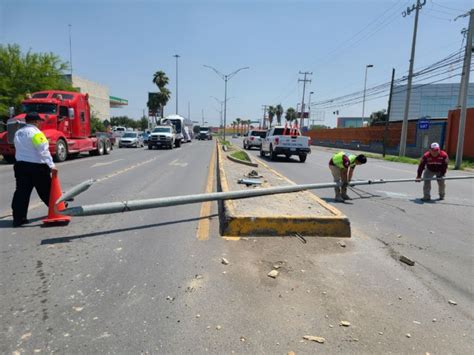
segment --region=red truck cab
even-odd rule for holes
[[[22,113],[12,118],[7,121],[7,132],[0,133],[0,152],[7,162],[14,162],[15,150],[13,144],[14,133],[20,124],[24,123],[26,114],[32,112],[37,112],[43,120],[40,125],[39,128],[45,135],[49,142],[49,148],[54,160],[60,162],[66,160],[68,156],[76,155],[83,152],[88,152],[93,155],[98,155],[110,152],[107,148],[109,145],[101,138],[91,137],[90,130],[90,107],[87,94],[53,90],[36,92],[26,98],[22,103]]]

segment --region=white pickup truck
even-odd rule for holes
[[[283,155],[289,158],[294,155],[298,155],[300,162],[304,163],[306,161],[307,155],[311,153],[311,142],[310,137],[302,136],[300,131],[295,129],[291,130],[288,128],[277,126],[268,130],[264,139],[262,139],[262,143],[260,151],[260,156],[265,157],[268,153],[272,161],[279,155]]]

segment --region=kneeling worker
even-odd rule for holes
[[[358,155],[348,154],[343,152],[339,152],[333,156],[329,162],[329,168],[333,176],[333,181],[339,183],[343,182],[341,186],[335,187],[335,200],[338,202],[344,202],[344,200],[348,200],[352,199],[347,195],[347,187],[352,178],[354,170],[356,165],[361,165],[367,163],[367,158],[362,154]]]
[[[51,181],[51,171],[56,169],[55,165],[49,150],[49,143],[45,136],[38,128],[41,118],[37,113],[30,113],[25,116],[26,125],[17,131],[14,138],[15,154],[16,161],[14,167],[14,171],[16,182],[16,190],[14,193],[12,202],[13,220],[13,227],[18,227],[24,224],[28,223],[27,215],[30,197],[33,188],[35,188],[42,201],[47,205],[49,204]]]

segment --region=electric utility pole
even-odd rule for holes
[[[407,139],[408,119],[412,82],[414,62],[416,43],[417,31],[419,14],[419,10],[426,4],[426,0],[417,0],[417,3],[410,8],[407,6],[407,10],[402,13],[403,17],[409,16],[411,12],[415,11],[414,29],[413,34],[411,53],[409,68],[407,87],[406,99],[400,142],[399,156],[405,156]]]
[[[298,82],[303,82],[303,92],[301,106],[300,126],[300,129],[302,129],[304,120],[304,106],[305,90],[306,82],[311,82],[311,80],[309,79],[307,79],[307,75],[312,75],[312,72],[301,72],[300,70],[299,74],[304,75],[304,79],[298,79]]]
[[[465,129],[467,110],[467,101],[469,85],[469,81],[472,53],[472,46],[474,26],[474,9],[471,9],[469,13],[464,15],[465,16],[469,15],[470,17],[466,40],[466,46],[460,90],[460,98],[459,102],[461,107],[458,136],[456,154],[455,169],[460,169],[462,162],[464,142]]]

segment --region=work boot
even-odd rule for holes
[[[426,195],[420,200],[426,202],[431,201],[431,200],[430,196],[426,196]]]
[[[342,196],[340,195],[336,195],[335,200],[337,202],[344,202],[344,200]]]
[[[445,195],[444,194],[440,195],[442,194],[439,195],[439,200],[444,200],[445,199]]]
[[[341,197],[345,200],[352,200],[347,194],[347,187],[344,187],[344,185],[341,189]]]

